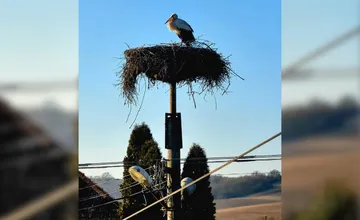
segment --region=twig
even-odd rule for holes
[[[243,80],[245,79],[235,73],[231,68],[231,64],[229,60],[230,55],[226,57],[219,53],[212,42],[198,39],[191,47],[184,46],[177,43],[163,44],[152,46],[148,46],[144,45],[140,47],[127,50],[124,53],[126,62],[124,63],[122,71],[117,73],[120,78],[120,82],[115,85],[122,88],[122,94],[125,99],[125,104],[130,105],[137,105],[139,90],[140,79],[146,77],[148,83],[147,90],[154,86],[158,87],[159,83],[170,83],[175,81],[179,87],[188,86],[188,92],[189,96],[193,101],[195,109],[197,107],[195,98],[195,94],[210,94],[214,96],[215,91],[220,91],[222,95],[229,93],[230,79],[232,76],[236,76]],[[199,84],[199,90],[195,91],[193,83]],[[215,96],[215,104],[217,110],[217,102]],[[144,95],[140,105],[142,105],[145,95]],[[135,117],[139,114],[140,107]]]
[[[132,111],[132,106],[130,104],[130,109],[128,115],[127,116],[126,123],[127,123],[129,118]]]
[[[217,100],[215,94],[213,93],[212,95],[214,99],[215,103],[215,110],[217,110]]]
[[[134,124],[138,116],[143,104],[146,92],[147,88],[146,90],[146,80],[145,82],[144,92],[143,95],[142,100],[140,104],[139,108],[133,121],[129,128],[130,130],[131,128]]]
[[[193,101],[194,107],[196,110],[196,103],[194,95],[193,88],[191,83],[189,83],[189,87],[188,85],[190,96],[191,96]]]
[[[125,41],[124,43],[128,48],[129,50],[130,48],[130,47]]]

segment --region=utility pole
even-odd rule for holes
[[[165,114],[166,121],[165,126],[165,147],[167,150],[167,168],[168,172],[167,177],[167,193],[169,194],[179,189],[180,187],[180,150],[182,147],[181,114],[176,112],[176,83],[170,83],[170,113]],[[167,220],[181,220],[181,197],[178,193],[169,198],[167,205],[168,209],[167,214]]]

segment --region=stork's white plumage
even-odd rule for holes
[[[168,25],[169,30],[175,32],[182,42],[188,46],[192,45],[190,44],[195,41],[195,39],[193,35],[193,30],[191,26],[185,21],[181,19],[179,19],[177,14],[172,14],[168,20],[164,23]]]

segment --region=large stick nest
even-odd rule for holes
[[[121,87],[122,93],[125,99],[125,104],[136,104],[138,95],[137,90],[137,86],[140,78],[147,77],[150,85],[155,85],[156,82],[175,83],[182,85],[188,85],[192,96],[194,93],[192,83],[194,82],[201,86],[199,93],[208,92],[214,92],[214,90],[221,90],[224,94],[230,85],[230,78],[232,74],[236,75],[232,70],[228,58],[219,53],[208,43],[196,43],[196,45],[191,47],[182,46],[178,44],[167,44],[129,49],[124,52],[126,62],[124,64],[122,70],[118,74],[120,80],[117,86]]]

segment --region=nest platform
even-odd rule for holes
[[[122,69],[119,73],[120,81],[119,86],[121,87],[123,95],[129,104],[136,102],[137,90],[136,86],[140,78],[145,77],[152,83],[161,82],[165,83],[190,84],[193,82],[199,83],[203,90],[207,91],[218,88],[223,88],[223,84],[229,82],[232,72],[229,60],[210,46],[203,43],[193,47],[188,47],[177,44],[169,44],[135,48],[129,49],[124,52],[125,63]]]

